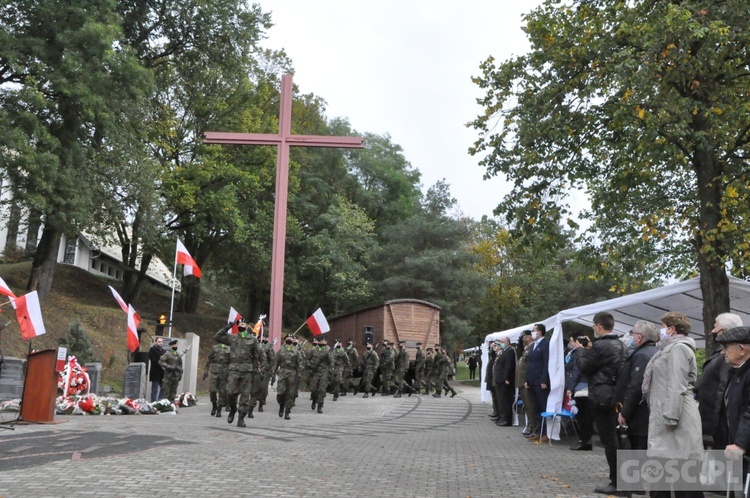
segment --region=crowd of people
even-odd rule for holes
[[[346,349],[338,340],[331,349],[323,337],[313,338],[309,348],[294,335],[287,336],[279,350],[275,352],[267,336],[256,335],[248,324],[239,320],[234,323],[229,323],[214,335],[215,344],[208,355],[204,371],[204,381],[210,374],[209,393],[212,408],[211,416],[222,417],[222,411],[227,410],[227,422],[233,423],[236,417],[238,427],[246,427],[245,419],[254,418],[254,408],[263,413],[270,386],[276,384],[276,396],[279,407],[278,416],[288,420],[299,394],[301,384],[310,392],[311,408],[322,414],[326,396],[331,393],[333,402],[350,392],[354,395],[364,392],[363,399],[378,395],[399,397],[416,394],[431,395],[437,398],[457,394],[447,380],[455,374],[455,368],[446,350],[438,344],[426,349],[418,342],[412,371],[410,371],[411,360],[404,341],[394,343],[383,341],[380,355],[376,351],[377,345],[367,343],[361,359],[352,339],[348,341]],[[182,372],[181,356],[176,351],[176,341],[169,342],[173,351],[164,350],[162,337],[157,337],[149,353],[151,361],[152,401],[166,397],[172,401]],[[237,334],[229,333],[233,327],[237,327]]]
[[[750,327],[744,327],[739,316],[729,313],[717,315],[712,333],[718,349],[704,362],[702,374],[699,378],[695,341],[689,337],[691,325],[688,316],[678,312],[668,312],[661,317],[661,328],[647,321],[637,321],[628,335],[622,337],[614,333],[615,322],[611,313],[601,312],[593,317],[593,338],[583,335],[571,335],[565,355],[565,406],[574,406],[578,440],[570,449],[576,451],[592,451],[594,427],[604,451],[609,471],[609,482],[594,489],[598,493],[613,495],[624,494],[617,486],[617,450],[623,448],[646,451],[649,458],[679,460],[702,459],[704,449],[723,450],[728,459],[741,459],[750,447],[750,362]],[[525,413],[527,422],[522,434],[530,441],[547,443],[549,435],[542,418],[550,391],[549,366],[549,345],[542,323],[522,333],[516,351],[506,337],[491,344],[490,359],[486,368],[487,389],[491,391],[493,411],[490,416],[500,426],[510,425],[514,407]],[[701,490],[674,491],[675,496],[704,496]],[[652,497],[671,496],[671,491],[650,491]],[[518,400],[511,394],[518,387]],[[748,475],[745,463],[742,475]]]

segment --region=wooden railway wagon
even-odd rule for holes
[[[328,320],[331,330],[325,335],[331,348],[338,338],[346,348],[346,341],[350,339],[355,341],[358,352],[362,355],[365,348],[365,343],[380,344],[376,351],[381,352],[384,339],[394,343],[403,340],[413,360],[417,342],[421,342],[424,349],[440,342],[440,307],[432,303],[414,299],[396,299]]]

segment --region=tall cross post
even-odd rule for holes
[[[292,75],[282,75],[281,86],[281,97],[278,134],[211,132],[206,132],[204,142],[211,144],[246,145],[270,145],[277,146],[277,170],[275,192],[274,227],[273,239],[269,327],[270,333],[269,338],[271,343],[278,342],[280,345],[283,304],[285,249],[289,170],[289,154],[290,146],[349,148],[364,148],[363,139],[359,137],[348,137],[305,135],[291,135],[292,87]]]

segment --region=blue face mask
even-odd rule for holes
[[[631,347],[635,347],[634,338],[633,336],[630,336],[629,341],[629,346]]]

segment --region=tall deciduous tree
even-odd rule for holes
[[[482,75],[474,80],[487,93],[482,102],[486,111],[471,124],[481,133],[471,153],[483,156],[481,163],[490,175],[505,174],[516,186],[500,209],[516,222],[532,226],[539,219],[561,220],[568,214],[559,197],[571,188],[584,190],[592,199],[590,215],[600,250],[652,262],[652,273],[684,274],[699,269],[704,300],[703,321],[710,328],[716,315],[729,310],[726,263],[744,264],[747,253],[738,239],[738,228],[747,216],[747,206],[736,201],[746,194],[750,135],[750,51],[750,3],[740,0],[709,3],[689,0],[673,2],[634,2],[594,0],[561,4],[550,0],[526,16],[526,29],[532,48],[528,54],[497,64],[491,57],[481,65]]]

